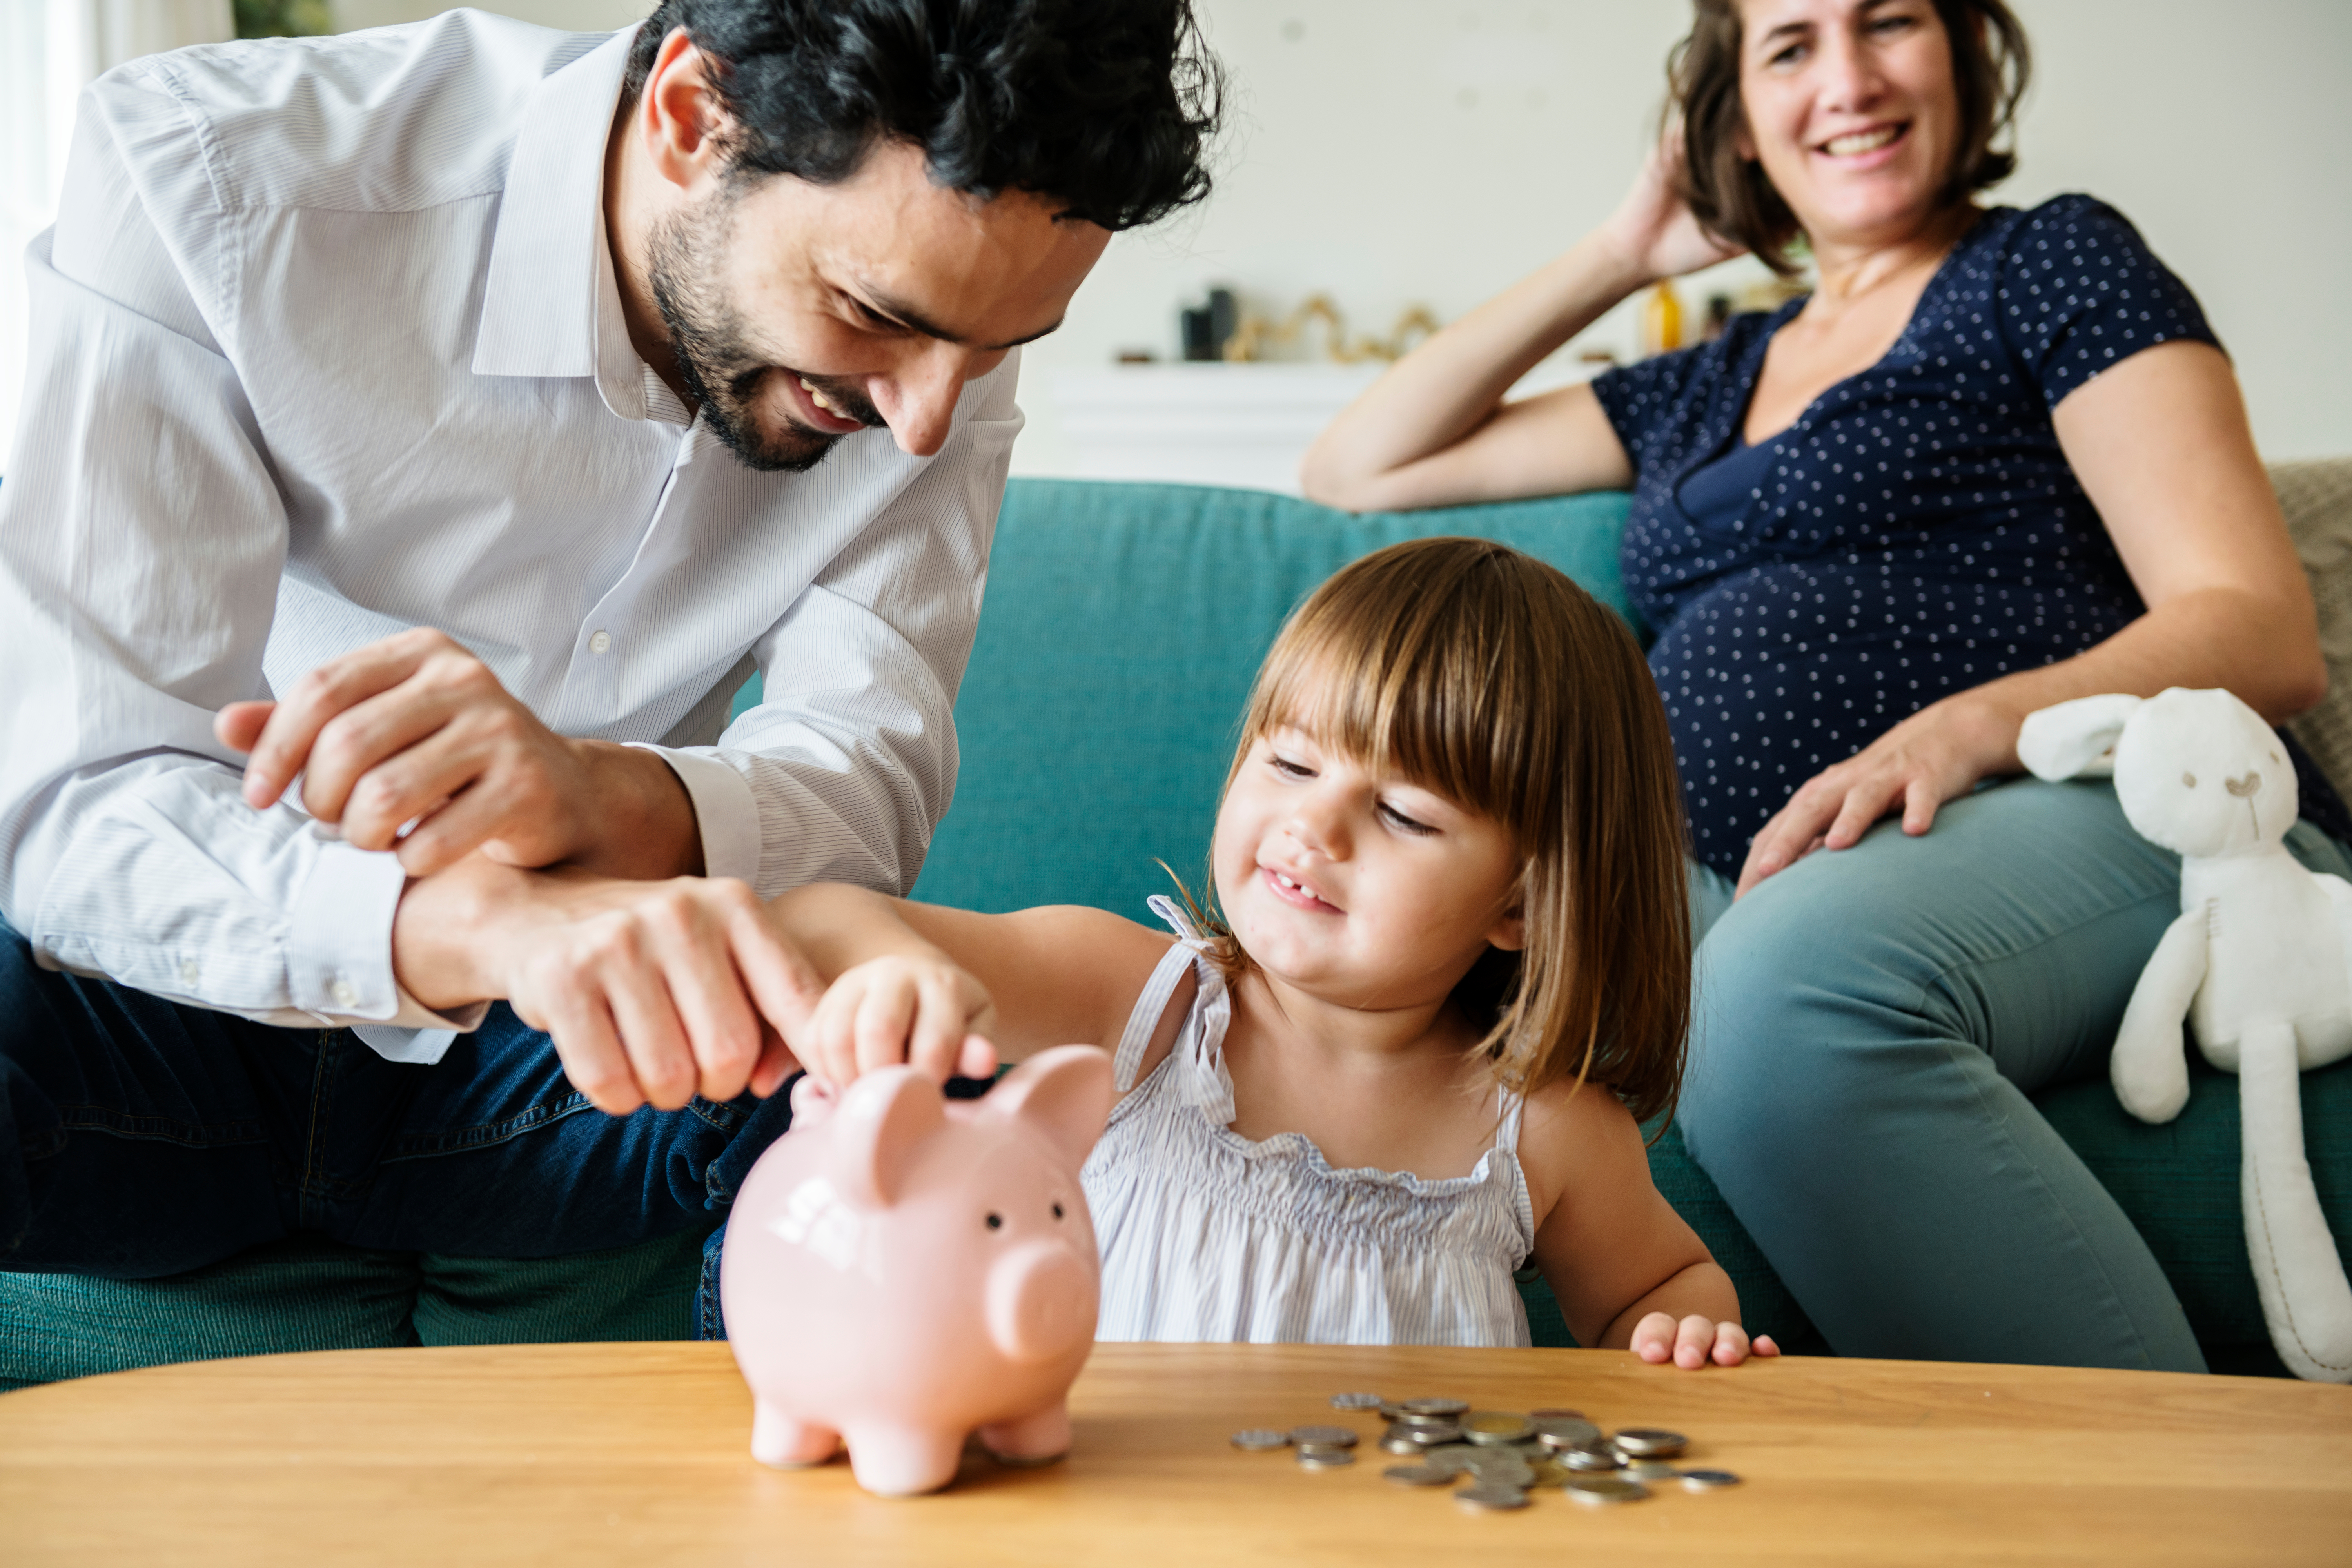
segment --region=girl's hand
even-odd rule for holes
[[[1705,232],[1676,189],[1685,155],[1680,122],[1669,124],[1645,160],[1644,166],[1615,213],[1601,226],[1599,235],[1628,268],[1650,281],[1698,270],[1744,253],[1744,247],[1724,242]]]
[[[2017,770],[2015,746],[2023,716],[1983,696],[1981,689],[1966,692],[1923,709],[1889,731],[1858,755],[1827,769],[1804,784],[1752,841],[1734,897],[1740,896],[1819,847],[1840,850],[1853,845],[1874,822],[1900,806],[1906,834],[1925,835],[1942,804],[1967,794],[1987,776]]]
[[[908,1062],[941,1083],[952,1076],[987,1079],[996,1070],[996,1053],[988,1037],[997,1026],[991,996],[975,978],[942,956],[889,955],[845,970],[827,990],[805,1026],[787,1041],[810,1073],[839,1089],[877,1068]]]
[[[1648,1363],[1658,1364],[1672,1359],[1678,1367],[1695,1371],[1711,1363],[1724,1366],[1738,1365],[1751,1355],[1774,1358],[1780,1352],[1769,1335],[1758,1335],[1752,1342],[1740,1324],[1729,1321],[1717,1322],[1697,1314],[1676,1320],[1665,1311],[1655,1311],[1643,1318],[1633,1331],[1629,1348]]]

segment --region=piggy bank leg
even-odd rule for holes
[[[832,1428],[797,1420],[764,1399],[755,1399],[751,1452],[756,1461],[772,1468],[787,1468],[823,1465],[834,1456],[839,1446],[839,1435]]]
[[[1018,1467],[1044,1465],[1058,1460],[1069,1451],[1072,1427],[1065,1401],[1057,1401],[1053,1405],[1021,1419],[983,1426],[979,1433],[983,1444],[1001,1462]]]
[[[910,1496],[938,1490],[954,1479],[961,1461],[964,1435],[887,1426],[849,1427],[845,1433],[852,1467],[860,1487],[883,1496]]]

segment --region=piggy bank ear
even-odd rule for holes
[[[1016,1122],[1045,1137],[1075,1167],[1082,1163],[1103,1131],[1113,1102],[1112,1065],[1107,1053],[1089,1046],[1065,1046],[1047,1050],[1014,1068],[979,1101],[980,1116]]]
[[[2113,749],[2127,721],[2143,704],[2143,699],[2126,694],[2106,694],[2069,700],[2035,711],[2024,720],[2017,744],[2020,759],[2034,775],[2051,782],[2080,776],[2107,776],[2114,773]]]
[[[829,1159],[831,1181],[845,1200],[863,1209],[885,1208],[897,1202],[920,1145],[945,1124],[940,1088],[912,1066],[896,1066],[870,1071],[840,1094],[828,1118],[834,1136]]]

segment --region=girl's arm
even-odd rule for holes
[[[1740,1324],[1737,1292],[1703,1242],[1654,1188],[1638,1126],[1618,1100],[1602,1086],[1559,1084],[1532,1096],[1523,1120],[1520,1156],[1538,1217],[1534,1256],[1580,1345],[1630,1349],[1652,1363],[1671,1360],[1683,1368],[1738,1364],[1751,1353],[1751,1342]],[[1768,1336],[1753,1341],[1752,1354],[1772,1356],[1779,1351]]]
[[[2308,709],[2326,694],[2314,600],[2252,436],[2235,375],[2223,353],[2207,343],[2178,340],[2141,350],[2063,398],[2052,415],[2061,448],[2108,530],[2147,612],[2079,656],[1959,691],[1914,713],[1861,752],[1810,779],[1753,839],[1738,886],[1741,893],[1801,858],[1818,840],[1832,850],[1851,847],[1881,816],[1899,811],[1906,834],[1927,833],[1940,805],[1968,794],[1982,778],[2021,772],[2015,745],[2023,719],[2040,707],[2108,691],[2151,696],[2168,687],[2227,688],[2273,723]]]
[[[839,1086],[877,1067],[909,1061],[936,1078],[989,1075],[1000,1057],[1013,1061],[1061,1043],[1115,1045],[1134,1003],[1171,939],[1103,911],[1080,906],[1052,906],[993,916],[914,903],[841,884],[814,884],[782,895],[771,908],[829,985],[810,1020],[787,1043],[811,1073]]]
[[[1732,254],[1702,232],[1673,189],[1681,138],[1675,133],[1662,141],[1621,207],[1602,226],[1549,264],[1428,340],[1395,364],[1318,437],[1300,463],[1301,489],[1310,500],[1350,510],[1406,510],[1628,486],[1633,479],[1632,462],[1590,386],[1572,386],[1506,405],[1502,396],[1523,374],[1614,305],[1654,279],[1708,266]]]

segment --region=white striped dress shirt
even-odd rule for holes
[[[463,10],[422,24],[326,38],[219,45],[146,58],[104,76],[84,95],[59,220],[27,250],[33,347],[13,471],[0,487],[0,911],[47,964],[278,1025],[348,1024],[394,1060],[436,1060],[456,1026],[400,990],[391,965],[391,920],[405,880],[394,858],[328,840],[290,804],[256,813],[238,795],[241,759],[213,739],[212,716],[226,702],[279,691],[325,659],[410,626],[436,626],[469,648],[554,731],[656,747],[692,797],[709,874],[744,878],[764,895],[822,878],[900,892],[911,886],[956,774],[951,706],[969,653],[1018,411],[1017,355],[963,391],[943,450],[915,459],[878,428],[849,437],[806,475],[744,468],[646,368],[628,343],[600,210],[604,156],[631,35],[565,35]],[[756,665],[765,700],[719,734],[730,694]]]

